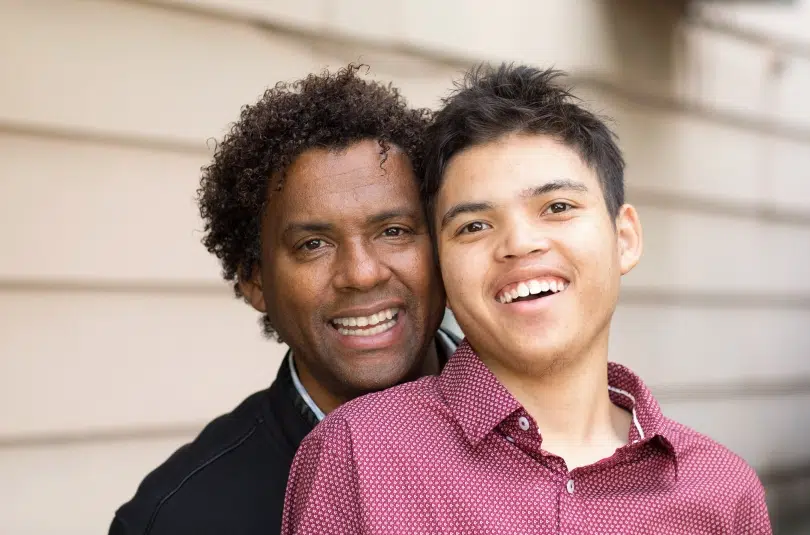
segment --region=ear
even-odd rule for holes
[[[639,261],[643,250],[643,237],[641,223],[636,209],[632,205],[626,204],[621,207],[616,220],[617,244],[619,256],[620,271],[622,275],[629,273],[636,265]]]
[[[244,280],[240,277],[238,281],[239,288],[246,300],[253,308],[262,313],[266,313],[266,306],[263,291],[263,287],[260,270],[257,265],[253,267],[251,277]]]

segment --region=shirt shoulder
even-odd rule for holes
[[[333,421],[336,428],[338,420],[353,432],[385,430],[387,434],[398,434],[398,428],[390,423],[394,421],[411,421],[441,417],[446,414],[447,408],[439,389],[438,376],[426,376],[411,382],[406,383],[381,391],[365,395],[350,401],[332,411],[316,429],[325,432],[333,426],[323,424]]]
[[[269,440],[262,427],[275,424],[266,420],[267,411],[262,411],[262,403],[267,403],[268,389],[247,398],[233,411],[211,421],[193,441],[181,447],[142,481],[132,499],[117,509],[109,535],[149,535],[217,532],[211,517],[220,518],[239,533],[272,533],[266,523],[252,532],[248,524],[256,514],[273,516],[274,504],[279,527],[285,486],[294,450],[287,445]]]
[[[759,492],[762,486],[758,476],[753,468],[739,455],[713,439],[685,425],[666,418],[666,437],[673,445],[675,449],[679,472],[686,477],[706,481],[712,481],[716,484],[740,493]]]

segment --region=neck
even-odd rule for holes
[[[607,375],[607,340],[602,344],[577,358],[556,363],[536,374],[514,371],[492,365],[490,361],[482,359],[506,388],[521,404],[536,422],[542,437],[542,448],[546,451],[562,457],[570,469],[595,462],[610,455],[627,441],[631,415],[610,402]]]

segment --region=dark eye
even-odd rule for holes
[[[569,203],[561,202],[556,202],[551,204],[548,208],[548,212],[555,214],[565,212],[573,207]]]
[[[399,227],[390,227],[384,230],[383,235],[387,237],[399,237],[407,233],[406,229]]]
[[[472,233],[476,233],[485,230],[491,226],[485,223],[478,221],[473,222],[469,223],[461,228],[459,234]]]
[[[323,240],[319,239],[313,239],[307,241],[302,244],[300,248],[309,251],[314,251],[320,248],[323,244]]]

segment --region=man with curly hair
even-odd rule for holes
[[[117,511],[109,535],[271,534],[279,532],[285,488],[292,460],[300,442],[326,414],[352,398],[439,371],[459,341],[450,333],[439,329],[445,310],[445,298],[423,211],[415,169],[421,166],[424,134],[430,111],[409,109],[396,89],[361,78],[355,65],[331,74],[327,72],[269,89],[255,105],[244,108],[239,119],[216,150],[211,164],[204,168],[199,193],[200,210],[205,223],[204,245],[222,261],[224,278],[232,283],[236,294],[262,313],[265,333],[290,346],[272,386],[247,398],[234,411],[211,422],[194,441],[178,450],[142,482],[134,498]]]

